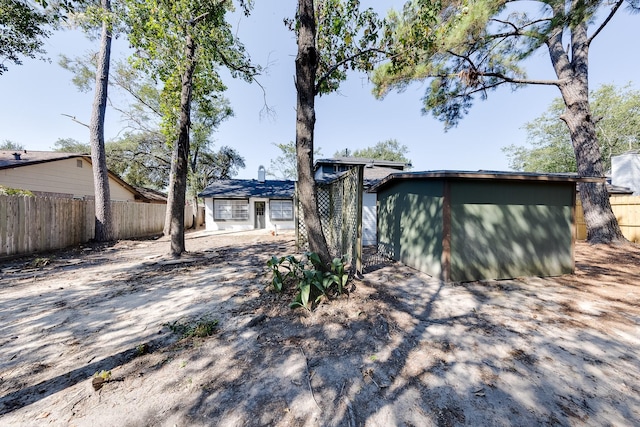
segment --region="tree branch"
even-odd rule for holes
[[[507,83],[521,84],[542,85],[549,85],[558,86],[565,82],[562,80],[547,80],[525,79],[513,78],[505,75],[501,73],[480,73],[480,75],[488,77],[496,77],[502,79]]]
[[[373,53],[387,54],[387,52],[383,50],[376,48],[370,48],[365,50],[358,52],[346,58],[330,67],[317,81],[314,90],[315,94],[317,95],[321,86],[324,81],[328,79],[330,75],[340,67],[345,64],[357,58],[366,54]]]
[[[73,116],[63,113],[60,114],[67,117],[68,117],[73,121],[79,124],[88,128],[89,128],[89,125],[82,122],[78,120],[77,120],[75,116]]]
[[[603,29],[609,22],[613,17],[617,11],[622,5],[624,1],[625,0],[618,0],[614,5],[606,19],[605,19],[591,37],[588,38],[587,42],[587,46],[591,46],[590,45],[593,40]]]

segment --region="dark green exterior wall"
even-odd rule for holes
[[[443,248],[442,242],[443,228],[443,181],[408,181],[387,188],[378,193],[378,249],[384,254],[409,266],[436,277],[441,277],[442,271],[441,261]]]
[[[574,183],[468,181],[451,181],[451,281],[469,281],[485,279],[501,279],[522,276],[553,276],[573,272],[574,265],[573,250],[573,227],[572,220]]]
[[[575,184],[570,182],[480,180],[447,178],[432,179],[406,179],[379,189],[378,196],[378,247],[382,253],[432,276],[452,281],[465,281],[512,278],[522,276],[552,276],[574,272],[573,242],[573,211]],[[450,237],[447,241],[443,232],[450,229]],[[448,245],[450,257],[446,257]],[[445,202],[445,192],[449,197]]]

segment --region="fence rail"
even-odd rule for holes
[[[640,196],[612,196],[610,200],[613,212],[617,219],[624,236],[631,242],[640,243]],[[582,206],[579,199],[576,204],[576,231],[578,240],[585,240],[587,235],[586,228]]]
[[[95,212],[94,201],[89,201],[60,198],[17,196],[8,196],[0,195],[0,256],[11,256],[59,249],[87,242],[95,236]],[[163,229],[166,209],[166,204],[155,204],[128,202],[111,202],[114,224],[114,238],[119,239],[142,237],[160,233]],[[185,227],[190,227],[194,221],[190,207],[185,208]]]

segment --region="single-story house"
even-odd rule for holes
[[[329,182],[335,179],[348,170],[355,166],[363,166],[363,185],[364,189],[363,196],[362,219],[362,237],[363,245],[375,245],[377,241],[376,230],[376,219],[377,215],[376,202],[376,196],[375,192],[367,192],[372,186],[390,174],[407,170],[411,167],[410,163],[372,159],[353,157],[340,157],[328,159],[318,159],[314,164],[314,179],[318,182]]]
[[[488,279],[503,279],[524,276],[554,276],[574,272],[575,216],[576,182],[602,182],[605,178],[582,178],[569,174],[544,174],[500,172],[431,171],[391,174],[369,190],[377,192],[378,210],[378,249],[382,253],[409,266],[445,281],[461,282]]]
[[[95,197],[91,156],[87,154],[57,152],[21,150],[17,151],[0,151],[0,185],[11,188],[28,190],[39,196],[82,199],[91,199]],[[113,173],[109,171],[109,178],[110,196],[112,201],[127,201],[148,202],[152,201],[140,192]]]
[[[265,180],[265,168],[260,166],[258,179],[239,179],[219,180],[210,185],[197,196],[204,198],[205,210],[205,224],[207,230],[241,230],[264,229],[279,230],[295,228],[294,205],[295,181],[287,180]]]

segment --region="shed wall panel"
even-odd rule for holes
[[[486,181],[461,181],[452,184],[451,197],[452,234],[451,243],[451,280],[458,281],[511,278],[521,276],[553,276],[573,272],[572,223],[572,195],[575,187],[569,183],[521,183],[507,182],[493,183]]]
[[[387,256],[426,273],[438,277],[442,275],[441,261],[443,248],[442,244],[443,224],[442,212],[443,198],[443,181],[406,181],[378,193],[379,206],[378,215],[378,247],[380,252]]]

